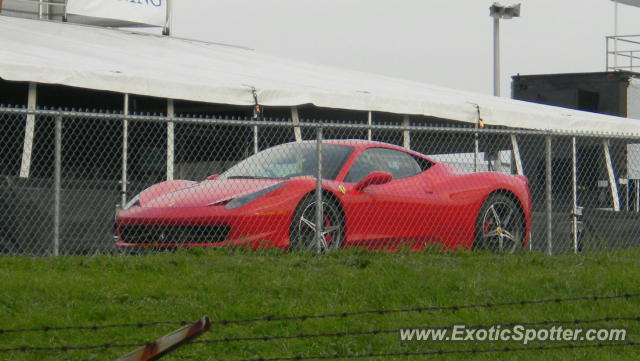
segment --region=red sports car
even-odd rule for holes
[[[362,246],[371,249],[422,249],[429,243],[455,250],[483,248],[505,252],[513,252],[526,245],[530,228],[531,206],[528,182],[525,177],[488,172],[464,174],[449,166],[412,151],[386,143],[356,140],[327,140],[322,145],[322,211],[320,237],[316,235],[316,186],[317,158],[315,141],[283,144],[260,152],[242,161],[220,175],[214,175],[201,182],[182,180],[166,181],[150,187],[131,200],[116,216],[117,245],[121,248],[204,246],[239,246],[253,249],[266,248],[331,250],[346,247]]]

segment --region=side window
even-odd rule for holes
[[[394,179],[409,177],[418,174],[424,170],[413,156],[403,152],[385,148],[370,148],[361,153],[355,161],[345,179],[348,182],[357,182],[361,180],[373,171],[381,171],[391,173]]]
[[[346,177],[345,176],[345,181],[350,182],[358,182],[369,174],[374,171],[382,171],[382,169],[377,161],[374,160],[373,149],[368,149],[361,153],[353,164]]]

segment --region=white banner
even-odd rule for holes
[[[68,0],[66,11],[69,14],[103,19],[107,19],[138,24],[143,24],[161,27],[165,25],[167,13],[167,0]]]

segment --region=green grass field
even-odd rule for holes
[[[390,309],[597,295],[609,295],[640,292],[640,250],[582,255],[547,256],[538,254],[503,256],[467,253],[451,254],[374,253],[347,251],[321,256],[274,253],[241,254],[195,249],[142,256],[61,257],[56,259],[17,257],[0,258],[0,328],[106,324],[171,320],[195,320],[206,314],[213,320],[344,312],[371,309]],[[640,316],[640,298],[617,300],[416,313],[399,313],[301,321],[216,325],[200,339],[285,335],[463,324],[484,324]],[[188,345],[167,356],[165,360],[231,360],[306,355],[353,354],[505,347],[504,343],[434,342],[400,342],[398,333],[391,334],[297,340],[259,341],[204,345]],[[43,333],[0,333],[0,348],[28,345],[33,346],[81,345],[146,342],[173,330],[176,326],[158,326],[146,328],[109,329],[101,331],[66,331]],[[640,360],[640,347],[611,348],[468,355],[433,355],[432,360]],[[128,349],[61,352],[0,353],[1,360],[110,360],[126,353]],[[628,341],[640,341],[640,323],[619,321],[582,326],[628,328]],[[386,358],[398,360],[424,360],[424,356]],[[533,343],[552,347],[560,343]],[[509,343],[510,347],[522,347],[517,343]]]

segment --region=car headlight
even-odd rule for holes
[[[245,195],[236,198],[230,201],[225,207],[225,209],[229,210],[238,208],[243,206],[247,204],[268,193],[280,188],[287,183],[278,183],[273,185],[272,185],[258,191]]]
[[[127,203],[124,207],[123,210],[126,210],[135,206],[140,206],[140,194],[138,194],[130,200]]]

